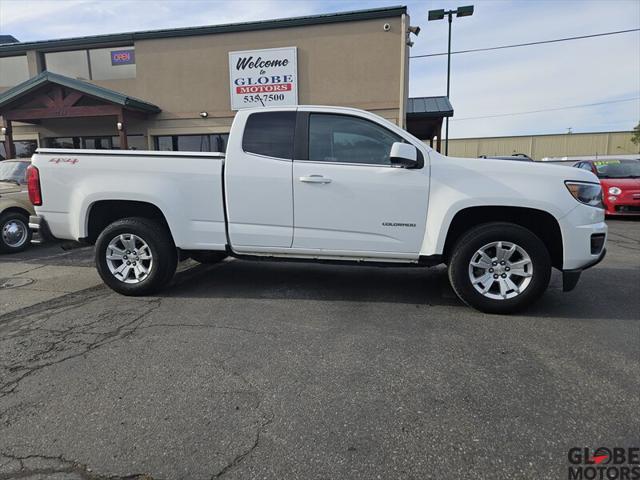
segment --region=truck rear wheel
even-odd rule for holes
[[[126,218],[114,222],[105,228],[97,239],[95,253],[96,266],[103,281],[113,290],[124,295],[137,296],[154,293],[169,283],[175,272],[177,264],[177,251],[172,239],[166,227],[155,221],[144,218]]]
[[[481,311],[489,313],[511,313],[525,308],[541,297],[548,285],[551,273],[551,261],[549,253],[545,245],[533,232],[516,224],[495,222],[474,227],[457,241],[450,259],[448,270],[450,282],[455,292],[462,301]]]

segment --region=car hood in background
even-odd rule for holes
[[[618,187],[623,190],[640,190],[640,178],[599,178],[604,191],[606,192],[610,187]]]

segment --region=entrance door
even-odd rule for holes
[[[308,122],[308,154],[306,160],[295,159],[293,169],[294,201],[294,248],[360,252],[419,253],[425,229],[428,194],[428,176],[424,168],[410,169],[392,167],[389,158],[392,143],[404,141],[401,137],[381,125],[360,117],[310,112]]]

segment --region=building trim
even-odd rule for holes
[[[407,43],[409,35],[408,29],[409,23],[408,14],[402,14],[401,27],[402,33],[401,38],[400,73],[399,106],[399,127],[405,129],[406,127],[406,115],[408,84],[409,67],[408,60],[409,52]]]
[[[45,71],[36,76],[1,93],[0,94],[0,108],[1,108],[34,91],[47,84],[55,84],[63,86],[106,101],[120,105],[124,107],[150,113],[156,113],[160,112],[160,108],[148,102],[97,85],[50,72],[45,70]]]
[[[448,140],[480,140],[503,139],[537,137],[564,136],[594,135],[601,134],[603,135],[608,134],[633,134],[634,130],[623,130],[621,131],[605,131],[583,132],[573,132],[569,134],[562,132],[547,134],[533,134],[513,135],[482,137],[463,137],[451,138]]]
[[[208,26],[156,30],[78,37],[63,39],[16,43],[0,45],[0,56],[7,56],[25,53],[29,50],[37,50],[43,52],[66,50],[74,47],[85,48],[94,48],[112,46],[132,45],[135,41],[143,40],[206,35],[223,33],[253,31],[270,29],[285,28],[385,18],[404,15],[407,10],[407,6],[392,6],[388,7],[289,18]]]

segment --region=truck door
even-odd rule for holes
[[[250,114],[246,122],[242,138],[233,138],[232,134],[226,156],[230,159],[225,165],[225,188],[229,237],[233,246],[282,247],[290,248],[293,240],[293,214],[292,169],[293,148],[296,111],[270,111]]]
[[[428,195],[428,175],[425,168],[409,169],[392,167],[389,158],[392,143],[404,141],[401,137],[378,123],[357,116],[308,112],[299,112],[298,129],[308,141],[305,148],[296,147],[296,157],[293,164],[294,214],[294,248],[357,252],[415,253],[417,257],[424,236]]]

